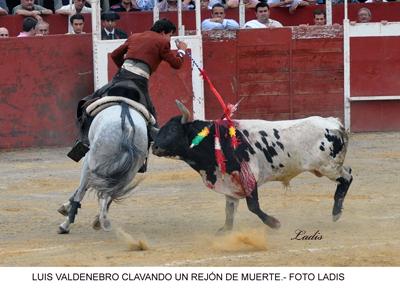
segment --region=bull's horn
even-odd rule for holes
[[[176,100],[176,103],[179,109],[182,114],[182,116],[181,123],[184,124],[188,122],[190,118],[190,114],[189,110],[185,107],[183,103],[178,100]]]

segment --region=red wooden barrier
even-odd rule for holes
[[[204,66],[214,84],[227,102],[233,103],[244,97],[235,118],[287,119],[315,115],[343,117],[343,45],[340,28],[325,28],[334,31],[331,38],[308,39],[307,35],[320,33],[314,27],[304,28],[266,30],[244,30],[213,35],[205,34],[203,43],[204,57]],[[31,38],[8,38],[0,41],[0,141],[0,149],[72,144],[76,136],[74,120],[77,101],[93,91],[91,34],[81,36],[65,35]],[[361,93],[364,88],[372,89],[379,93],[399,95],[400,85],[395,78],[400,72],[396,51],[400,46],[397,39],[389,45],[384,38],[380,43],[377,38],[367,41],[368,46],[355,43],[355,48],[364,49],[372,47],[372,53],[366,63],[363,58],[367,55],[351,55],[356,69],[367,74],[362,82],[354,81],[353,88]],[[190,62],[188,58],[183,69],[176,72],[164,63],[150,80],[150,91],[159,114],[160,125],[179,112],[174,103],[175,98],[181,99],[191,108],[192,91]],[[352,103],[352,128],[362,130],[400,130],[399,101]],[[220,118],[222,111],[215,98],[206,87],[206,119]],[[382,76],[389,81],[383,84],[372,82],[373,76]],[[382,61],[385,66],[378,66]]]
[[[91,93],[93,89],[92,54],[91,45],[91,35],[75,36],[67,36],[61,35],[42,38],[11,38],[0,41],[0,62],[1,66],[0,81],[0,148],[13,148],[39,146],[68,145],[72,143],[76,136],[76,129],[74,121],[77,101],[82,97]]]
[[[372,21],[378,21],[384,20],[393,21],[400,21],[400,2],[384,3],[349,4],[349,19],[356,20],[357,11],[361,7],[369,7],[373,14]],[[285,26],[295,26],[302,24],[313,24],[313,10],[317,8],[323,9],[325,5],[314,5],[306,7],[301,7],[297,9],[294,15],[290,15],[287,8],[271,8],[271,18],[279,21]],[[152,24],[153,17],[151,12],[132,12],[130,13],[119,13],[121,18],[118,22],[118,26],[129,34],[146,30],[150,28]],[[67,31],[67,16],[59,15],[51,15],[49,16],[44,16],[44,20],[50,23],[51,34],[65,34]],[[21,30],[23,17],[10,15],[0,17],[0,26],[4,26],[8,28],[11,36],[16,36]],[[187,30],[195,30],[195,18],[194,11],[183,11],[183,23]],[[333,5],[333,23],[337,23],[342,24],[342,20],[344,16],[344,5]],[[177,15],[176,11],[160,12],[160,17],[165,17],[177,23]],[[238,20],[238,9],[228,9],[226,12],[226,17]],[[85,32],[91,32],[91,14],[85,14]],[[255,14],[252,9],[247,9],[246,14],[246,19],[250,20],[255,18]],[[210,17],[210,11],[206,9],[202,9],[201,18],[205,19]]]

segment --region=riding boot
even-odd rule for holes
[[[147,171],[147,167],[148,159],[146,156],[146,158],[143,165],[141,167],[138,171],[138,173],[145,173]]]
[[[86,154],[90,149],[89,146],[90,142],[89,144],[88,134],[92,118],[87,117],[82,120],[82,124],[80,130],[80,138],[76,141],[70,152],[66,155],[70,158],[76,162],[79,162]]]
[[[76,162],[79,162],[86,154],[86,153],[90,150],[88,145],[87,145],[82,142],[83,141],[77,140],[72,148],[68,153],[67,156]]]
[[[150,150],[151,144],[154,140],[159,128],[157,121],[155,125],[148,125],[148,131],[147,129],[148,137],[148,151]],[[140,173],[145,173],[147,170],[148,157],[146,157],[145,161],[141,168],[137,171]]]

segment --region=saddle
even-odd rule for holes
[[[144,105],[140,103],[122,96],[105,96],[95,100],[86,107],[86,114],[91,117],[95,117],[98,113],[107,108],[114,105],[119,104],[123,102],[127,104],[138,112],[143,116],[147,123],[153,126],[157,123],[153,115],[148,111]]]

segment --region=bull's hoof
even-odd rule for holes
[[[69,234],[70,231],[60,226],[59,227],[57,233],[60,234]]]
[[[69,205],[68,208],[64,203],[63,206],[62,204],[58,210],[57,210],[60,214],[64,216],[68,216],[68,209]]]
[[[332,218],[335,223],[340,217],[342,215],[343,203],[344,200],[342,199],[338,199],[336,200],[335,200],[332,212]]]
[[[333,213],[332,218],[333,222],[334,222],[338,221],[342,214],[342,212],[339,212],[339,213],[335,215]]]
[[[92,224],[92,228],[96,230],[100,230],[101,229],[101,225],[99,219],[99,215],[96,215],[95,219]]]
[[[268,218],[266,219],[264,223],[271,228],[275,229],[279,229],[281,226],[281,225],[280,221],[275,218],[272,216],[268,216]]]
[[[216,233],[217,236],[221,236],[231,232],[232,231],[232,227],[222,226],[224,227],[219,228]]]

